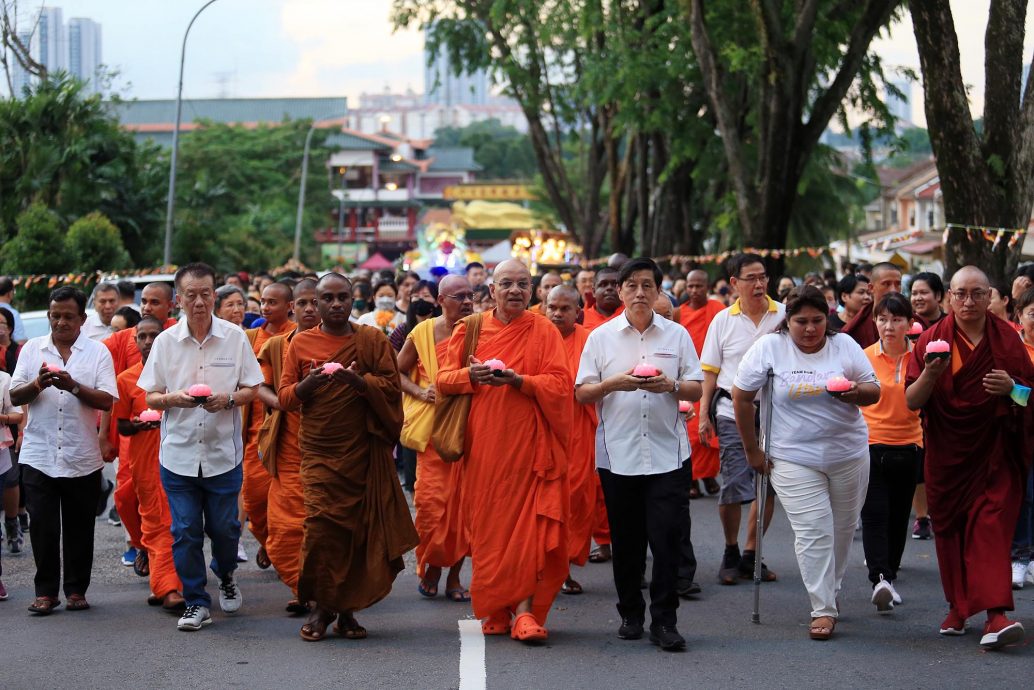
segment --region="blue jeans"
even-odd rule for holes
[[[213,477],[190,477],[176,474],[160,467],[161,480],[169,502],[172,523],[171,530],[174,540],[172,549],[175,568],[183,586],[183,595],[187,605],[211,606],[211,598],[206,589],[207,579],[203,550],[204,534],[208,535],[212,545],[213,558],[209,568],[220,578],[232,573],[238,567],[236,559],[241,527],[238,517],[238,498],[242,483],[242,467],[239,463],[233,470]]]
[[[1034,469],[1028,471],[1025,492],[1013,539],[1012,552],[1012,560],[1028,563],[1034,558]]]

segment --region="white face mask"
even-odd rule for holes
[[[395,306],[395,298],[388,296],[377,297],[375,301],[375,306],[378,311],[393,311]]]

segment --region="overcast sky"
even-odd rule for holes
[[[348,96],[354,107],[361,92],[406,89],[423,90],[422,34],[412,31],[393,33],[388,17],[392,0],[219,0],[201,15],[190,34],[184,83],[184,97],[248,96]],[[181,38],[192,14],[205,0],[62,0],[46,4],[63,8],[64,18],[88,17],[103,24],[103,62],[119,69],[128,96],[142,98],[175,98]],[[978,115],[983,106],[983,41],[989,0],[951,0],[956,26],[965,28],[960,37],[964,79],[971,87],[971,100]],[[911,23],[907,18],[875,44],[887,64],[919,67]],[[1025,62],[1029,62],[1034,42],[1034,12],[1026,20]],[[917,122],[924,122],[917,84],[912,115]],[[20,1],[23,15],[43,3]]]

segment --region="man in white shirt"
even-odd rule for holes
[[[685,649],[685,641],[676,629],[677,581],[683,531],[689,522],[688,497],[691,479],[690,450],[685,423],[678,410],[679,401],[696,401],[700,398],[703,375],[687,331],[681,325],[654,314],[653,306],[659,296],[662,273],[652,259],[638,258],[627,261],[620,271],[619,283],[624,312],[593,330],[584,347],[575,384],[576,401],[597,404],[596,463],[610,520],[614,576],[622,622],[617,635],[622,639],[639,639],[643,633],[645,603],[640,588],[648,544],[654,557],[650,588],[650,641],[669,651]],[[654,372],[636,371],[636,366],[652,367]]]
[[[87,337],[98,342],[106,340],[114,331],[111,325],[112,318],[119,307],[119,300],[120,294],[116,285],[112,283],[101,283],[94,289],[93,302],[94,313],[87,318],[82,330]]]
[[[174,563],[182,584],[187,609],[177,624],[180,630],[196,631],[212,622],[203,551],[204,534],[208,534],[212,544],[211,570],[219,577],[220,607],[229,615],[239,610],[243,598],[233,577],[241,528],[237,508],[242,479],[243,450],[240,407],[250,404],[263,377],[257,361],[244,332],[232,324],[214,317],[215,273],[209,265],[196,263],[178,269],[175,279],[177,299],[186,318],[160,334],[155,341],[137,385],[147,393],[147,406],[166,411],[162,418],[159,458],[161,479],[169,501],[172,523]],[[195,384],[209,386],[208,397],[195,396],[187,391]]]
[[[741,579],[753,579],[757,516],[754,474],[748,463],[736,424],[730,394],[740,361],[752,344],[763,335],[773,332],[784,319],[785,307],[767,296],[768,277],[763,258],[755,254],[740,254],[730,261],[730,281],[739,296],[736,302],[715,316],[708,329],[700,358],[704,379],[699,428],[701,440],[706,444],[717,434],[720,450],[721,492],[719,496],[719,516],[722,524],[726,546],[718,577],[720,585],[734,585]],[[742,515],[742,504],[751,504],[743,554],[739,551],[738,538]],[[765,530],[771,520],[775,500],[766,504]],[[774,581],[777,575],[762,565],[763,581]]]
[[[36,599],[28,610],[45,616],[61,603],[58,594],[63,566],[66,609],[72,611],[90,608],[85,598],[92,569],[95,516],[103,464],[97,433],[97,411],[109,411],[118,395],[111,357],[104,346],[87,338],[81,331],[85,318],[86,296],[78,289],[63,286],[51,292],[48,312],[51,334],[30,339],[22,349],[12,380],[11,399],[14,405],[28,405],[28,418],[19,459],[28,510],[32,517],[30,537],[36,569],[35,582]],[[64,559],[62,564],[62,535]]]

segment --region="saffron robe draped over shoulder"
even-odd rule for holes
[[[700,438],[699,425],[701,412],[699,402],[692,403],[695,415],[687,421],[687,430],[691,448],[692,474],[695,480],[716,477],[720,469],[718,442],[716,436],[710,444],[704,444]],[[708,329],[715,316],[726,307],[718,300],[708,299],[704,307],[697,309],[690,309],[686,303],[680,307],[680,323],[687,329],[699,357],[701,353]]]
[[[473,385],[463,356],[466,322],[461,320],[454,331],[436,381],[439,395],[473,394],[466,430],[464,465],[463,516],[468,529],[472,564],[471,594],[474,614],[481,619],[515,607],[523,600],[534,596],[532,612],[540,624],[544,624],[550,607],[568,573],[568,511],[567,461],[570,441],[571,407],[566,402],[574,388],[562,339],[556,327],[547,319],[525,312],[504,325],[493,310],[484,316],[475,355],[482,362],[496,357],[524,378],[522,387]]]
[[[354,334],[343,336],[326,335],[319,327],[296,334],[289,347],[278,396],[283,407],[289,411],[301,408],[300,446],[302,455],[301,470],[305,510],[298,596],[301,601],[315,601],[321,606],[336,612],[353,611],[369,607],[387,595],[397,574],[404,569],[403,554],[417,546],[418,538],[395,471],[392,453],[402,426],[401,386],[393,349],[379,328],[353,325]],[[313,365],[318,366],[333,360],[347,367],[354,361],[368,388],[362,395],[349,386],[329,382],[304,404],[296,395],[296,387]]]
[[[568,468],[570,501],[569,518],[569,558],[571,563],[582,567],[587,561],[595,522],[596,510],[596,488],[599,480],[595,470],[595,442],[597,419],[595,404],[582,405],[575,400],[573,389],[567,394],[572,410],[571,438]],[[568,368],[573,380],[576,375],[582,351],[589,334],[588,330],[576,324],[573,333],[563,339]]]
[[[922,413],[925,436],[926,488],[943,588],[948,601],[963,618],[988,609],[1013,609],[1010,569],[1010,547],[1024,489],[1026,475],[1034,450],[1034,408],[1014,405],[1008,396],[990,396],[983,390],[982,379],[992,369],[1004,370],[1017,382],[1027,386],[1034,384],[1034,368],[1014,330],[1007,323],[988,313],[984,337],[972,349],[956,329],[955,315],[949,315],[923,333],[918,341],[907,374],[906,385],[911,385],[925,368],[926,345],[937,338],[951,343],[953,365],[941,375]]]

